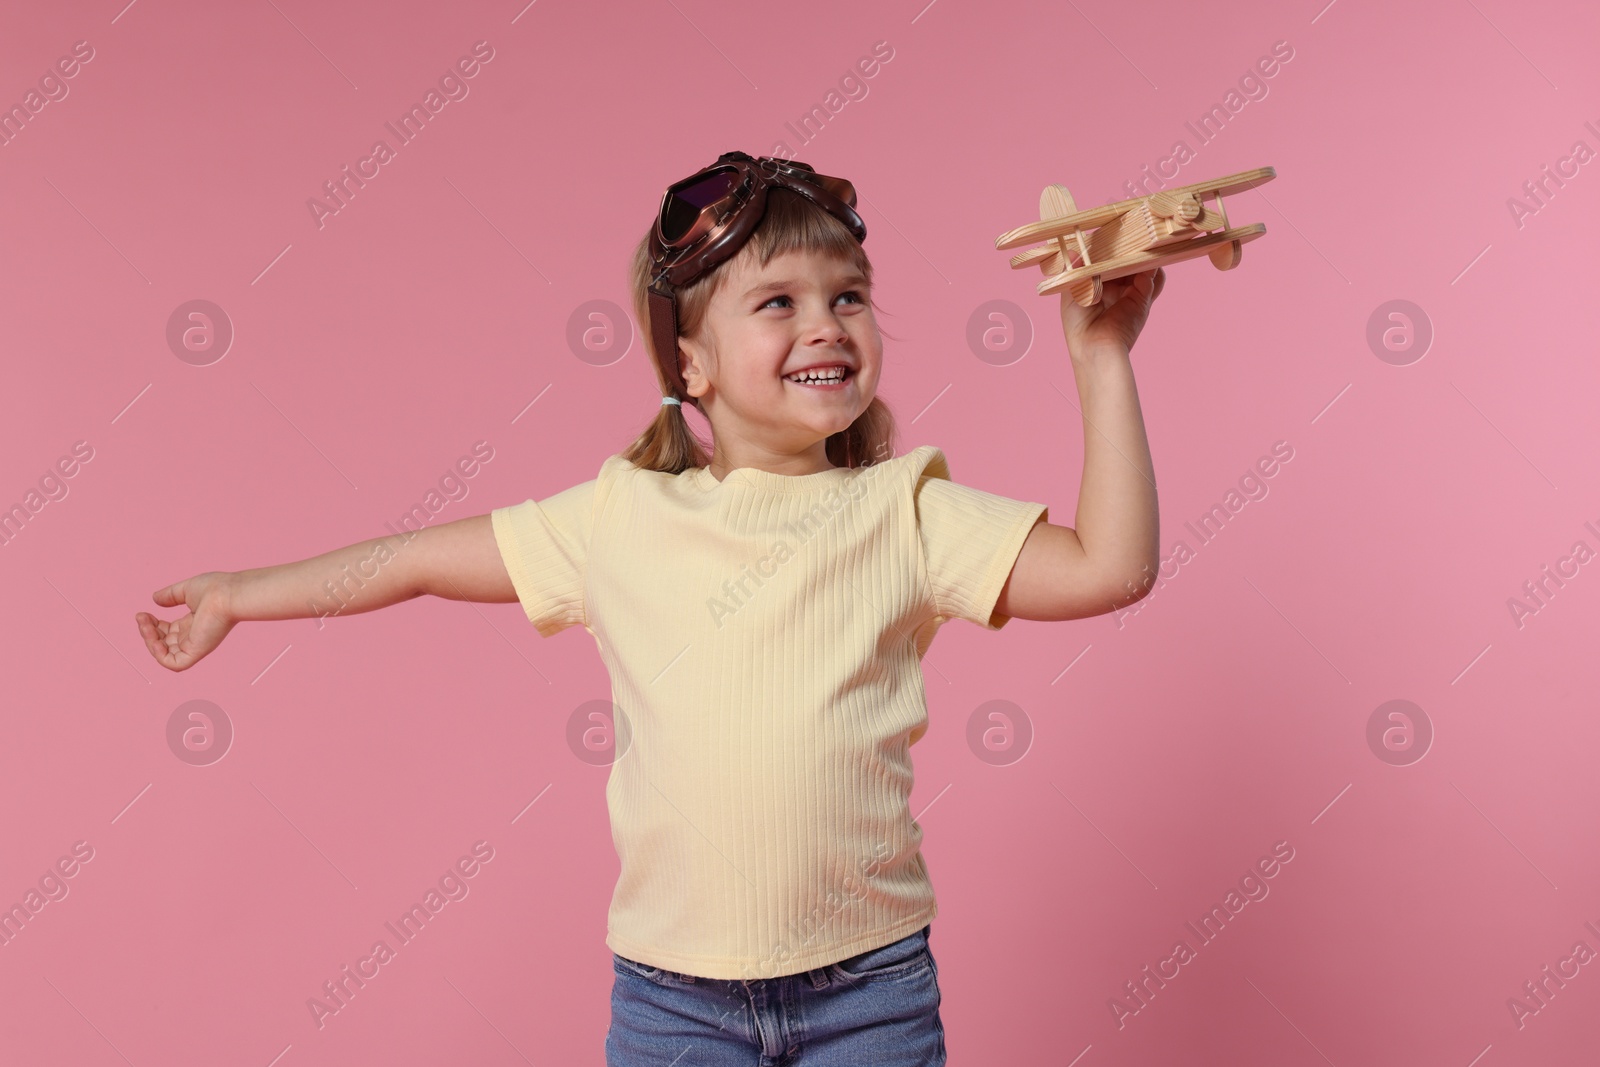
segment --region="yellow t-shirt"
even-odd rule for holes
[[[798,973],[891,943],[925,926],[938,912],[908,802],[914,779],[909,750],[928,726],[921,660],[941,623],[959,617],[996,630],[1009,620],[992,610],[1024,540],[1048,509],[953,483],[941,449],[926,445],[878,464],[792,476],[738,467],[719,483],[706,467],[673,475],[637,468],[617,454],[603,462],[598,477],[552,496],[492,510],[493,532],[522,606],[542,636],[579,624],[593,634],[610,677],[624,751],[612,764],[606,794],[620,873],[609,912],[607,944],[614,952],[645,964],[709,978],[752,979]]]

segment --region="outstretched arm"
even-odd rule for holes
[[[404,541],[396,535],[360,542],[306,560],[236,572],[206,572],[156,591],[152,599],[162,607],[186,606],[190,614],[168,623],[146,612],[136,612],[136,622],[151,654],[162,665],[176,671],[187,669],[214,649],[238,622],[331,616],[367,612],[426,594],[452,599],[500,603],[518,599],[494,538],[490,514],[483,514],[425,528]]]
[[[1067,290],[1061,293],[1061,313],[1084,422],[1084,464],[1074,528],[1039,522],[1026,539],[996,605],[996,612],[1019,618],[1051,622],[1103,614],[1142,598],[1153,586],[1159,562],[1159,518],[1154,472],[1129,354],[1166,279],[1163,268],[1104,283],[1102,303],[1086,308],[1078,306]]]

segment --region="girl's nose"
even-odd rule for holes
[[[842,344],[848,341],[849,336],[838,316],[831,311],[822,313],[822,317],[808,324],[805,333],[806,343],[823,342],[837,344]]]

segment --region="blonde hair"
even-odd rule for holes
[[[873,269],[861,245],[841,222],[803,197],[779,186],[768,190],[764,217],[738,253],[676,291],[679,335],[694,337],[704,324],[710,302],[739,257],[751,256],[763,268],[775,257],[792,251],[820,253],[849,263],[871,283]],[[710,464],[709,446],[694,433],[680,404],[662,404],[652,421],[622,455],[637,467],[673,474]],[[865,411],[847,428],[826,438],[827,459],[837,467],[858,467],[892,458],[897,425],[889,408],[881,398],[874,396]],[[648,305],[650,231],[634,250],[629,273],[634,312],[663,396],[672,392],[660,356],[655,350]],[[702,410],[698,398],[686,397],[682,401]]]

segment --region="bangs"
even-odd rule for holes
[[[819,254],[853,266],[871,284],[872,268],[863,247],[843,224],[826,211],[801,196],[781,187],[768,189],[765,216],[739,255],[749,254],[763,269],[775,258],[791,252]]]

